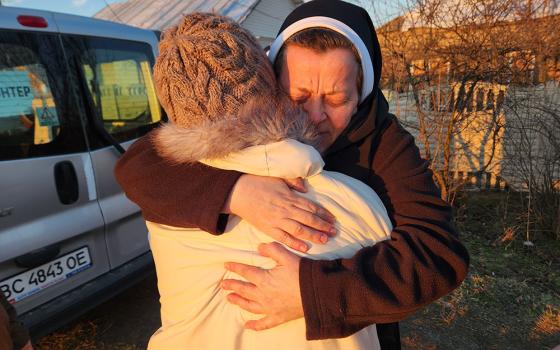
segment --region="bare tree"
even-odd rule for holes
[[[504,170],[510,178],[517,180],[517,187],[527,193],[528,200],[526,204],[527,215],[526,236],[526,241],[531,240],[531,232],[539,231],[555,239],[560,239],[560,88],[557,80],[548,82],[530,87],[519,87],[515,89],[510,89],[505,105],[506,112],[508,116],[508,124],[506,135],[506,153],[504,159]]]
[[[388,90],[393,111],[415,135],[425,158],[429,160],[436,181],[442,192],[442,197],[452,203],[457,192],[465,183],[465,178],[456,175],[467,171],[480,183],[483,174],[490,172],[500,175],[504,150],[504,130],[507,118],[502,107],[511,85],[532,86],[540,81],[537,66],[541,63],[543,55],[557,35],[551,26],[559,21],[549,20],[549,0],[524,1],[518,0],[410,0],[401,16],[387,23],[379,29],[381,43],[384,55],[383,87]]]

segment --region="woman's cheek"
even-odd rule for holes
[[[355,109],[350,107],[349,108],[345,108],[344,111],[340,111],[341,118],[340,116],[339,120],[340,122],[339,128],[341,129],[345,129],[348,125],[350,121],[352,116],[355,112]]]

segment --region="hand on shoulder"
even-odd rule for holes
[[[291,188],[301,191],[304,189],[302,181],[292,180],[285,181],[281,179],[245,174],[239,178],[232,190],[224,208],[225,212],[235,214],[246,220],[277,241],[286,245],[291,248],[305,253],[309,248],[304,240],[316,243],[325,243],[329,236],[336,234],[333,224],[334,218],[328,211],[315,203],[293,192]]]

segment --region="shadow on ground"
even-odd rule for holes
[[[149,338],[160,325],[159,309],[160,305],[156,278],[154,274],[121,294],[97,307],[69,325],[38,340],[35,348],[41,350],[92,349],[146,349]]]

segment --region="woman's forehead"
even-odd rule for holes
[[[281,73],[281,80],[288,80],[290,87],[297,83],[296,85],[324,85],[331,92],[346,90],[347,87],[337,89],[336,85],[344,84],[348,83],[355,84],[358,74],[358,65],[354,58],[353,53],[347,49],[331,49],[324,52],[318,52],[312,49],[295,46],[288,46],[284,56],[284,66]]]
[[[277,65],[283,62],[277,60],[278,54],[282,52],[284,45],[289,43],[291,37],[308,29],[318,28],[331,30],[340,34],[347,38],[357,51],[358,61],[361,62],[360,69],[361,73],[357,81],[360,91],[360,102],[370,95],[373,90],[376,79],[376,73],[374,69],[374,62],[371,55],[377,55],[378,72],[381,72],[379,46],[371,20],[363,8],[340,1],[327,2],[317,1],[310,1],[300,6],[289,15],[282,25],[280,33],[272,43],[268,52],[269,60]]]

